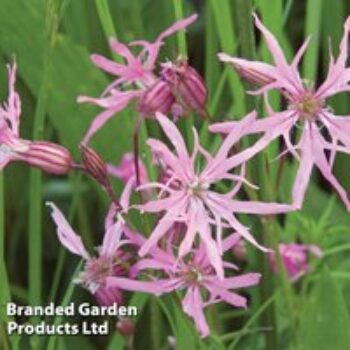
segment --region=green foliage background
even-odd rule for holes
[[[96,107],[76,104],[78,94],[97,96],[111,79],[93,66],[89,59],[91,52],[111,56],[106,38],[112,35],[125,42],[140,38],[151,40],[179,16],[199,12],[199,20],[188,30],[187,45],[190,61],[205,77],[209,90],[209,111],[217,121],[228,117],[238,119],[260,102],[245,95],[243,85],[234,71],[217,62],[216,53],[220,51],[250,57],[258,56],[270,61],[265,45],[257,37],[256,46],[251,40],[253,35],[249,12],[254,9],[261,15],[265,24],[279,38],[290,59],[307,35],[313,35],[310,47],[302,65],[303,77],[318,81],[323,78],[327,68],[330,38],[333,43],[332,49],[336,54],[345,17],[350,14],[350,3],[345,0],[257,0],[253,1],[237,0],[94,0],[0,0],[0,95],[2,102],[7,96],[6,64],[15,59],[19,67],[17,85],[22,101],[21,131],[24,138],[41,137],[64,144],[78,160],[78,145],[93,118],[100,110]],[[250,308],[244,312],[218,305],[216,312],[209,315],[213,333],[207,340],[200,340],[190,320],[186,318],[173,300],[165,297],[158,300],[141,294],[130,296],[129,303],[139,305],[140,314],[136,322],[135,349],[167,349],[167,335],[174,335],[179,349],[265,349],[346,350],[350,348],[350,322],[349,318],[350,268],[350,215],[315,171],[303,211],[289,215],[270,232],[258,232],[261,226],[247,218],[242,218],[268,241],[271,235],[280,242],[300,241],[319,245],[325,253],[323,260],[314,262],[312,273],[293,286],[287,286],[283,276],[268,276],[262,286],[252,289]],[[59,245],[44,202],[50,200],[56,202],[69,216],[73,225],[89,247],[97,246],[101,239],[104,215],[108,205],[107,197],[93,182],[76,174],[63,178],[44,177],[22,165],[14,164],[3,171],[0,182],[0,246],[1,348],[36,349],[123,349],[127,341],[115,331],[108,337],[6,337],[4,304],[10,299],[25,305],[55,302],[62,305],[71,301],[92,300],[88,293],[71,283],[74,272],[79,266],[76,258],[68,255]],[[132,149],[132,132],[136,114],[132,107],[116,116],[93,140],[92,145],[107,161],[117,164],[123,153]],[[277,199],[288,201],[295,165],[287,163]],[[206,126],[196,118],[179,124],[185,132],[193,121],[201,131],[201,139],[208,148],[215,149],[218,139],[206,133]],[[350,192],[349,157],[339,157],[336,162],[336,174]],[[168,40],[162,52],[162,59],[174,59],[181,50],[174,36]],[[333,98],[332,107],[340,114],[350,114],[349,95]],[[147,160],[147,151],[144,142],[146,135],[161,135],[157,126],[151,121],[142,129],[142,155]],[[270,165],[270,175],[275,177],[277,164],[271,161],[279,148],[274,144],[265,153],[264,158]],[[263,259],[260,253],[251,250],[247,270],[259,270]],[[274,108],[282,104],[278,96],[273,96]],[[121,183],[114,181],[115,190],[119,194],[122,188]],[[49,321],[58,323],[65,321],[57,318]],[[287,307],[291,299],[294,308]],[[44,127],[41,132],[40,118]]]

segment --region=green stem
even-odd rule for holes
[[[277,290],[267,299],[251,317],[240,331],[238,335],[237,332],[228,333],[221,337],[222,340],[225,341],[229,340],[233,337],[238,337],[231,344],[228,349],[230,350],[235,348],[238,343],[243,335],[244,335],[251,325],[253,325],[256,320],[264,313],[266,309],[270,307],[270,306],[275,300],[277,296],[279,291]],[[266,349],[270,349],[267,346]]]
[[[42,283],[42,228],[42,176],[41,172],[35,169],[31,169],[29,183],[29,196],[30,200],[29,215],[28,243],[29,253],[29,299],[31,305],[40,305],[41,301]],[[52,54],[55,42],[56,33],[58,28],[58,24],[60,4],[60,0],[48,0],[46,10],[46,42],[44,56],[43,74],[38,96],[38,100],[34,117],[33,140],[39,139],[43,138],[46,112],[48,94],[50,66]],[[33,348],[37,348],[40,341],[32,339],[31,344]]]
[[[1,341],[0,343],[4,349],[9,349],[9,345],[7,333],[5,330],[6,328],[6,323],[10,320],[12,320],[12,317],[8,317],[6,314],[5,308],[7,304],[11,300],[10,285],[7,272],[5,254],[6,241],[5,240],[5,200],[4,175],[2,171],[0,171],[0,279],[1,283],[0,292],[0,328],[5,331],[1,336]],[[13,349],[16,349],[18,344],[19,338],[18,334],[11,336],[11,344]]]
[[[256,55],[255,48],[255,44],[254,33],[252,23],[252,17],[253,9],[251,0],[235,0],[235,4],[234,8],[239,9],[235,14],[235,19],[237,26],[239,34],[240,53],[242,57],[250,60],[254,60]],[[249,111],[257,107],[257,99],[253,96],[246,96],[246,102],[247,110]],[[245,84],[247,90],[251,90],[254,87],[250,84]]]
[[[5,210],[4,191],[4,178],[3,173],[4,172],[0,171],[0,262],[5,262]],[[1,277],[1,281],[3,280]]]
[[[231,5],[232,1],[222,0],[210,0],[211,9],[214,16],[217,31],[221,46],[221,50],[230,55],[236,55],[236,49],[237,45],[235,32],[234,29],[233,17],[231,14]],[[232,94],[234,102],[234,106],[231,112],[235,115],[244,115],[246,111],[246,105],[245,103],[246,97],[242,83],[235,72],[231,68],[228,72],[228,81]]]
[[[159,306],[158,306],[156,298],[151,298],[150,303],[150,308],[151,330],[151,335],[152,349],[156,350],[160,350],[162,347],[161,348],[162,327],[161,314]]]
[[[253,11],[251,0],[235,0],[235,8],[239,9],[235,16],[239,35],[240,51],[242,56],[253,61],[255,58],[255,49],[254,32],[251,15]],[[278,349],[278,335],[275,308],[275,304],[271,303],[262,314],[262,327],[267,327],[271,329],[271,331],[265,333],[266,348],[273,350]],[[273,278],[270,273],[267,256],[260,254],[258,256],[262,272],[263,278],[261,285],[261,297],[263,304],[267,301],[273,293],[275,288]],[[252,163],[248,170],[248,177],[252,168],[262,170],[257,172],[252,172],[262,181],[256,182],[264,185],[268,177],[267,170],[264,164],[264,159],[262,155]],[[246,99],[246,105],[248,110],[250,110],[257,107],[257,100],[251,97]],[[269,237],[265,228],[264,222],[261,222],[264,234],[263,237],[263,242],[265,246],[269,246]],[[264,190],[266,186],[262,186]],[[261,193],[264,197],[265,193]]]
[[[188,54],[185,34],[185,30],[179,30],[176,35],[178,48],[180,55],[187,57]],[[174,11],[176,20],[180,20],[184,18],[183,6],[182,1],[178,0],[173,0]]]
[[[115,30],[113,21],[112,17],[110,13],[108,2],[107,0],[96,0],[95,2],[97,10],[97,13],[99,18],[106,38],[108,43],[108,41],[110,37],[117,38],[117,34]],[[123,62],[123,59],[117,54],[112,50],[111,49],[111,53],[113,58],[116,62],[121,63]]]
[[[329,249],[324,252],[324,257],[327,257],[334,254],[341,253],[345,251],[350,250],[350,244],[346,244],[332,248]]]
[[[71,281],[62,300],[61,305],[63,308],[67,306],[71,300],[75,289],[76,284],[75,284]],[[53,336],[49,337],[48,345],[47,346],[47,350],[54,350],[57,338],[57,334]],[[64,316],[56,316],[52,324],[56,326],[62,323],[63,317]],[[83,263],[83,261],[81,261],[77,266],[75,271],[73,275],[74,277],[78,274],[82,267]]]
[[[60,245],[59,256],[55,268],[54,276],[52,282],[50,291],[48,299],[48,302],[55,300],[61,276],[63,269],[66,256],[66,250]],[[75,190],[73,196],[72,201],[70,207],[68,218],[68,222],[72,222],[76,213],[79,200],[79,196],[80,192],[79,190],[81,181],[81,174],[71,176],[71,182]]]
[[[9,300],[9,294],[5,293],[5,289],[8,292],[7,277],[5,261],[5,219],[4,196],[4,179],[2,171],[0,171],[0,266],[0,279],[1,283],[4,283],[4,287],[0,287],[3,289],[0,293],[0,328],[1,344],[4,349],[9,349],[8,337],[7,337],[5,329],[6,327],[6,313],[4,309],[6,304]]]
[[[188,57],[188,53],[185,32],[184,28],[183,30],[178,31],[176,35],[177,41],[178,50],[181,56],[186,58]],[[189,147],[192,140],[192,136],[193,116],[191,115],[187,116],[185,120],[186,138],[187,144]],[[179,0],[173,0],[174,13],[176,21],[183,19],[184,15],[183,6],[183,2]]]

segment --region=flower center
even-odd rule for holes
[[[190,267],[184,271],[184,277],[185,281],[189,284],[194,284],[199,283],[201,282],[203,278],[202,274],[196,267],[192,266]]]
[[[202,182],[197,179],[188,185],[188,190],[190,195],[197,197],[201,197],[205,191],[209,189],[209,184],[204,182]]]
[[[292,106],[295,110],[296,109],[302,119],[308,121],[315,121],[321,109],[324,107],[325,101],[316,97],[314,91],[314,83],[308,80],[303,80],[304,92]]]
[[[297,105],[298,110],[300,113],[302,118],[306,119],[307,120],[312,120],[316,119],[317,115],[317,114],[322,106],[323,106],[323,102],[317,99],[311,95],[305,95],[300,101]]]
[[[114,263],[113,263],[112,259],[103,257],[99,257],[97,258],[93,258],[86,262],[84,272],[83,270],[75,281],[75,282],[79,283],[83,285],[94,294],[104,281],[106,277],[112,275]]]

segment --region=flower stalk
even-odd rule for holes
[[[31,169],[29,183],[29,194],[30,202],[28,219],[29,221],[28,239],[29,257],[28,271],[29,275],[29,300],[32,305],[37,305],[41,304],[42,296],[42,254],[42,173],[35,169]],[[47,103],[49,91],[49,85],[52,55],[55,43],[55,39],[58,26],[60,7],[60,1],[56,0],[48,0],[46,10],[46,39],[42,79],[39,90],[38,99],[34,118],[33,139],[43,138],[44,132],[44,127],[47,110]],[[33,349],[39,346],[39,340],[34,340],[31,344]]]

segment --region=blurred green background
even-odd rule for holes
[[[188,29],[187,42],[190,63],[205,77],[209,91],[209,110],[217,122],[226,118],[241,118],[257,102],[244,94],[244,87],[234,72],[217,61],[216,53],[221,51],[244,56],[257,56],[271,60],[258,34],[255,46],[248,46],[250,29],[242,30],[242,21],[250,10],[249,1],[241,0],[73,0],[0,0],[0,97],[3,102],[7,95],[6,64],[16,60],[18,64],[17,88],[22,100],[21,133],[24,138],[40,137],[63,144],[79,160],[78,145],[99,108],[77,104],[76,95],[98,96],[111,79],[90,62],[89,55],[95,52],[112,58],[106,38],[112,35],[124,42],[140,39],[152,40],[176,19],[174,3],[180,3],[185,15],[197,12],[200,19]],[[1,272],[1,313],[8,297],[21,304],[93,300],[85,290],[72,287],[71,281],[78,259],[64,253],[58,242],[44,202],[53,200],[70,218],[71,222],[89,247],[99,245],[103,231],[103,219],[109,203],[106,194],[90,180],[77,174],[64,178],[42,177],[24,165],[16,164],[7,167],[2,178],[5,199],[1,200],[2,223],[5,238],[0,245],[5,252]],[[350,349],[349,295],[350,291],[349,255],[350,247],[349,216],[337,198],[332,196],[323,180],[315,172],[303,212],[288,215],[282,226],[280,241],[297,241],[320,244],[326,255],[312,274],[294,287],[298,317],[296,326],[300,349],[311,350]],[[199,340],[189,322],[166,299],[154,309],[146,296],[138,295],[130,302],[140,304],[140,317],[136,325],[135,349],[168,349],[167,336],[173,333],[168,321],[171,314],[179,330],[178,349],[267,349],[266,334],[272,331],[261,327],[261,317],[272,305],[279,332],[279,349],[288,349],[292,335],[290,321],[279,279],[275,279],[269,298],[261,296],[258,290],[252,292],[252,306],[245,312],[219,306],[221,332],[204,341]],[[324,77],[329,59],[329,39],[333,42],[332,49],[336,54],[345,17],[350,13],[350,2],[346,0],[254,0],[251,4],[278,38],[290,59],[306,36],[312,34],[311,44],[302,64],[302,72],[306,78],[318,81]],[[137,114],[132,106],[111,120],[94,138],[91,144],[107,161],[117,164],[125,152],[132,150],[132,130]],[[77,347],[87,349],[122,349],[126,341],[116,330],[108,337],[60,337],[58,341],[41,338],[8,340],[2,327],[0,348],[19,344],[19,348],[70,349]],[[347,157],[337,157],[335,172],[345,186],[350,190],[349,161]],[[179,53],[175,36],[168,39],[161,53],[161,60],[175,59]],[[337,96],[331,103],[338,114],[350,114],[349,96]],[[287,200],[292,176],[292,165],[288,166],[279,197]],[[159,135],[159,128],[149,121],[141,134]],[[32,130],[37,115],[45,117],[43,131]],[[203,128],[201,138],[208,145],[215,144],[216,139],[207,135]],[[250,270],[257,269],[258,261],[253,256],[246,267]],[[119,194],[123,184],[114,180],[115,191]],[[277,96],[273,96],[273,104],[277,109],[281,102]],[[154,340],[154,327],[158,335],[159,340]],[[142,156],[146,150],[142,142]],[[199,129],[202,122],[195,121]]]

